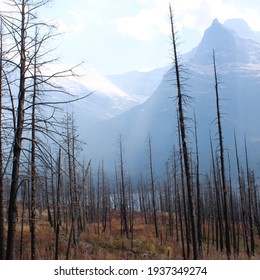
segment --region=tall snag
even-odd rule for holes
[[[55,229],[56,229],[55,236],[55,257],[54,255],[55,260],[57,260],[59,259],[60,249],[60,234],[61,216],[61,207],[60,203],[61,189],[61,148],[59,148],[58,160],[57,167],[57,173],[58,171],[57,178],[57,215],[56,224],[57,222]]]
[[[202,206],[201,195],[200,177],[199,170],[200,172],[199,161],[199,153],[198,142],[197,125],[196,114],[194,113],[195,134],[196,152],[196,181],[197,199],[197,224],[198,240],[199,252],[201,252],[202,248],[202,214],[201,210]]]
[[[122,138],[120,134],[118,141],[119,146],[119,150],[120,164],[119,162],[120,168],[120,181],[121,179],[120,186],[120,194],[121,198],[120,200],[121,204],[120,207],[120,212],[122,229],[122,233],[126,233],[127,238],[129,238],[129,234],[128,217],[128,209],[126,193],[126,186],[125,173],[124,166],[123,149]]]
[[[231,253],[230,238],[229,227],[228,208],[227,206],[228,202],[228,198],[226,182],[225,173],[225,167],[224,152],[223,137],[221,119],[220,105],[219,98],[219,85],[217,72],[215,55],[215,51],[213,49],[213,63],[214,71],[215,89],[216,101],[217,119],[218,131],[219,147],[221,171],[222,188],[223,192],[223,206],[225,229],[225,238],[226,252],[228,257],[229,257]]]
[[[33,261],[36,257],[36,101],[38,92],[37,83],[37,56],[38,48],[37,44],[38,36],[38,31],[36,26],[35,37],[35,51],[34,55],[33,76],[33,87],[32,106],[31,117],[32,115],[31,126],[31,211],[32,215],[31,218],[31,258]]]
[[[148,143],[149,161],[149,165],[150,177],[151,183],[150,181],[151,187],[152,202],[153,212],[153,216],[155,231],[155,235],[157,239],[159,236],[157,220],[156,201],[155,181],[154,176],[153,168],[152,153],[151,136],[149,133],[148,138]]]
[[[20,6],[20,14],[21,18],[20,25],[20,53],[19,51],[20,59],[19,67],[20,71],[19,78],[20,79],[18,101],[16,129],[14,137],[13,154],[13,160],[11,180],[11,187],[9,204],[8,213],[8,234],[6,256],[6,260],[15,259],[15,244],[16,234],[17,212],[17,207],[16,202],[17,194],[19,186],[19,179],[20,159],[22,147],[22,137],[24,125],[24,111],[25,97],[26,89],[25,91],[26,69],[26,27],[27,23],[26,16],[28,16],[28,12],[26,12],[27,1],[23,0]]]
[[[171,28],[171,35],[173,51],[173,55],[174,61],[173,61],[175,73],[177,92],[178,113],[179,119],[178,121],[180,129],[181,139],[181,147],[183,154],[184,168],[186,179],[186,183],[188,198],[188,208],[190,216],[191,226],[191,230],[193,249],[193,258],[198,259],[197,237],[194,206],[192,181],[190,167],[189,150],[188,152],[187,141],[186,130],[184,112],[184,108],[187,101],[188,96],[183,93],[183,85],[181,79],[181,69],[179,61],[179,57],[177,52],[176,35],[174,27],[173,15],[171,5],[169,7],[170,14]]]
[[[5,249],[4,242],[5,238],[4,231],[4,193],[3,174],[3,157],[2,150],[3,152],[2,141],[2,105],[3,85],[3,40],[2,23],[0,23],[0,260],[3,260],[5,257],[4,251]]]

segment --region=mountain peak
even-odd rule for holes
[[[211,26],[216,26],[220,24],[220,23],[216,17],[213,21]]]

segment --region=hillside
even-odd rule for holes
[[[192,119],[195,111],[198,124],[198,134],[200,150],[200,156],[203,160],[202,165],[203,169],[207,170],[209,159],[209,130],[214,137],[216,130],[214,123],[216,116],[212,59],[212,52],[215,48],[219,79],[221,80],[220,89],[221,103],[223,115],[223,125],[225,141],[225,147],[230,149],[233,155],[233,133],[235,129],[241,144],[245,135],[249,143],[252,165],[256,166],[260,159],[254,151],[259,149],[260,128],[258,124],[260,99],[259,86],[260,44],[253,40],[239,37],[237,33],[215,20],[205,32],[200,45],[182,58],[187,69],[186,92],[192,97],[192,101],[187,109],[188,116]],[[164,164],[171,155],[172,147],[177,144],[176,106],[174,100],[176,93],[173,74],[170,69],[165,75],[163,79],[152,95],[147,101],[116,117],[99,123],[92,128],[90,133],[85,134],[88,143],[87,150],[88,156],[98,162],[104,160],[108,167],[116,160],[117,142],[118,135],[122,135],[125,151],[125,157],[128,169],[138,176],[139,170],[144,170],[147,165],[147,156],[146,141],[148,133],[151,133],[156,173],[164,173]],[[191,146],[193,141],[192,131],[194,130],[194,124],[190,120],[189,125],[191,131],[190,136]]]

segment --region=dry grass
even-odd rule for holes
[[[124,235],[121,235],[119,214],[114,210],[111,226],[108,223],[106,232],[97,234],[97,224],[88,224],[86,230],[80,234],[80,243],[76,246],[72,245],[71,250],[70,259],[83,260],[122,260],[126,259],[137,260],[158,259],[156,260],[175,259],[182,259],[182,249],[180,237],[178,243],[176,239],[176,231],[171,238],[166,232],[165,227],[159,222],[160,234],[160,238],[156,240],[154,232],[154,226],[151,224],[145,224],[140,213],[136,213],[134,223],[134,228],[133,241]],[[43,260],[49,260],[54,259],[55,247],[55,233],[48,222],[46,213],[43,213],[42,217],[37,223],[37,258]],[[225,252],[216,251],[216,246],[210,242],[209,251],[207,249],[207,243],[205,242],[202,249],[201,259],[216,260],[227,259]],[[30,259],[30,231],[28,221],[25,217],[24,224],[23,251],[22,259]],[[61,229],[60,238],[60,259],[65,259],[69,236],[66,234],[65,225],[63,224]],[[21,219],[19,219],[17,227],[16,254],[17,259],[19,259],[20,251],[19,252],[20,240]],[[231,256],[232,259],[248,259],[247,255],[243,253],[244,249],[241,239],[241,252],[238,257],[236,254]],[[260,259],[260,240],[256,237],[256,255],[250,259]]]

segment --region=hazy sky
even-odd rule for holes
[[[169,34],[170,29],[168,13],[169,0],[54,0],[42,11],[41,16],[55,21],[60,31],[65,32],[57,43],[59,48],[57,52],[62,58],[62,62],[76,64],[82,61],[86,61],[86,67],[93,68],[104,74],[128,72],[134,70],[145,70],[166,65],[171,62]],[[180,46],[182,52],[186,52],[196,46],[200,40],[204,30],[209,26],[214,18],[218,18],[222,22],[229,18],[244,18],[254,30],[260,31],[260,7],[259,0],[172,0],[171,2],[175,15],[175,20],[178,27],[180,38],[182,42]]]

